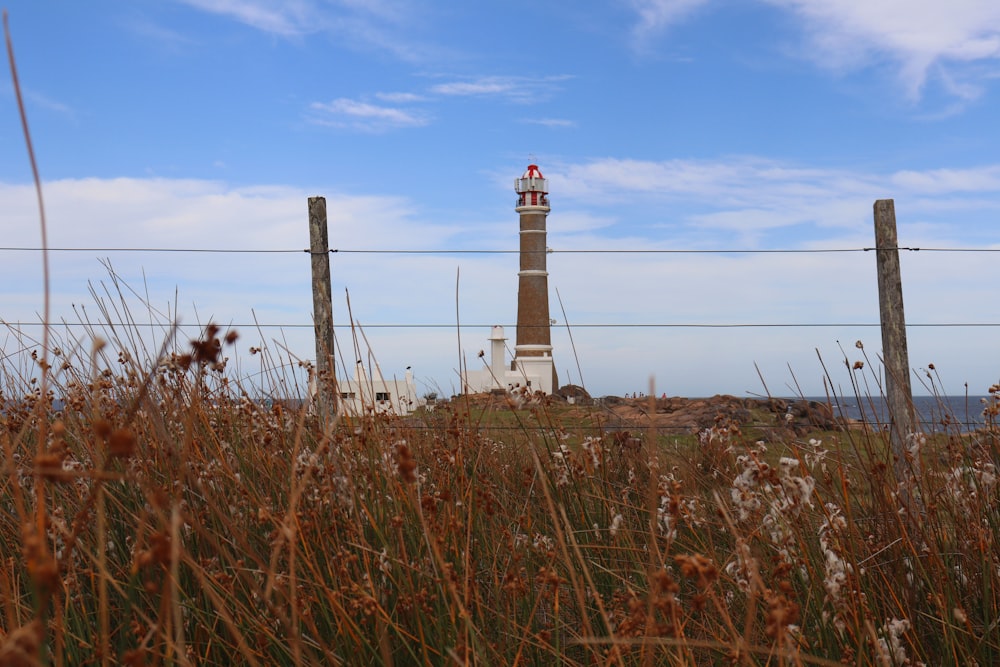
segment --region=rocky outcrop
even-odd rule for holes
[[[791,429],[798,434],[816,430],[836,430],[840,428],[830,405],[816,401],[767,398],[742,398],[729,395],[717,395],[707,398],[664,397],[653,400],[648,398],[611,400],[603,399],[604,405],[626,425],[630,423],[652,425],[665,430],[692,432],[708,428],[722,420],[741,425],[753,424],[771,429]]]
[[[563,386],[557,391],[557,395],[577,405],[593,405],[593,399],[584,387],[577,385],[569,384]]]

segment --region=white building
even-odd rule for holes
[[[516,357],[510,365],[506,361],[506,347],[503,327],[498,325],[491,329],[489,360],[484,359],[486,366],[481,370],[469,370],[463,373],[462,381],[464,393],[482,393],[496,390],[513,391],[524,388],[532,393],[540,391],[546,394],[553,394],[553,361],[551,356],[539,357]]]
[[[355,366],[354,377],[349,380],[338,380],[339,397],[348,415],[361,416],[372,413],[406,416],[425,403],[422,399],[418,398],[412,372],[408,367],[402,380],[396,378],[386,381],[376,363],[373,372],[367,374],[362,363],[358,362]]]

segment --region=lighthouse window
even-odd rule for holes
[[[355,392],[341,392],[340,396],[341,396],[342,399],[349,400],[353,400],[356,396]]]
[[[375,399],[376,397],[376,401],[390,401],[390,396],[389,392],[376,392]]]

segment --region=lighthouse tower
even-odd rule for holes
[[[515,180],[515,190],[518,195],[516,210],[520,217],[520,262],[515,357],[512,363],[512,370],[519,370],[526,376],[537,377],[539,386],[532,386],[531,390],[551,393],[559,387],[552,355],[546,261],[546,219],[550,209],[548,199],[548,184],[537,165],[531,164],[520,178]]]

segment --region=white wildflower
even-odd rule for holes
[[[581,445],[583,449],[589,456],[591,465],[595,470],[600,467],[603,456],[603,449],[600,438],[595,438],[587,436],[583,441]]]
[[[558,451],[553,452],[552,457],[552,467],[555,474],[555,483],[557,487],[567,486],[570,481],[570,468],[567,460],[571,451],[564,444],[560,443]]]
[[[816,465],[820,464],[822,472],[826,473],[826,464],[825,460],[829,451],[822,449],[822,441],[814,438],[808,441],[810,450],[805,451],[803,456],[806,466],[809,470],[815,470]]]
[[[552,538],[536,532],[532,545],[536,551],[544,551],[546,552],[554,550],[555,544]]]
[[[623,522],[623,516],[619,513],[614,516],[609,528],[609,533],[612,539],[616,538],[619,531]]]
[[[530,541],[528,536],[518,530],[513,536],[514,548],[522,548],[528,545]]]
[[[842,597],[843,589],[848,583],[849,577],[853,572],[852,566],[844,560],[841,554],[840,541],[841,533],[847,528],[847,523],[839,508],[832,504],[826,504],[828,516],[819,529],[819,541],[824,553],[824,584],[827,594],[827,600],[834,604],[838,603]]]
[[[750,583],[756,575],[758,571],[758,561],[752,556],[750,548],[746,540],[741,538],[737,540],[736,557],[725,566],[724,570],[727,575],[731,577],[738,588],[745,593],[750,591]]]
[[[738,513],[739,521],[745,521],[762,506],[758,493],[755,489],[763,473],[767,471],[768,467],[766,463],[761,463],[749,455],[742,455],[737,458],[737,465],[743,469],[732,482],[731,499]]]
[[[878,644],[876,648],[879,664],[886,667],[909,664],[909,660],[902,639],[904,634],[909,631],[911,626],[908,620],[895,618],[886,622],[881,629],[885,636],[878,639]]]

